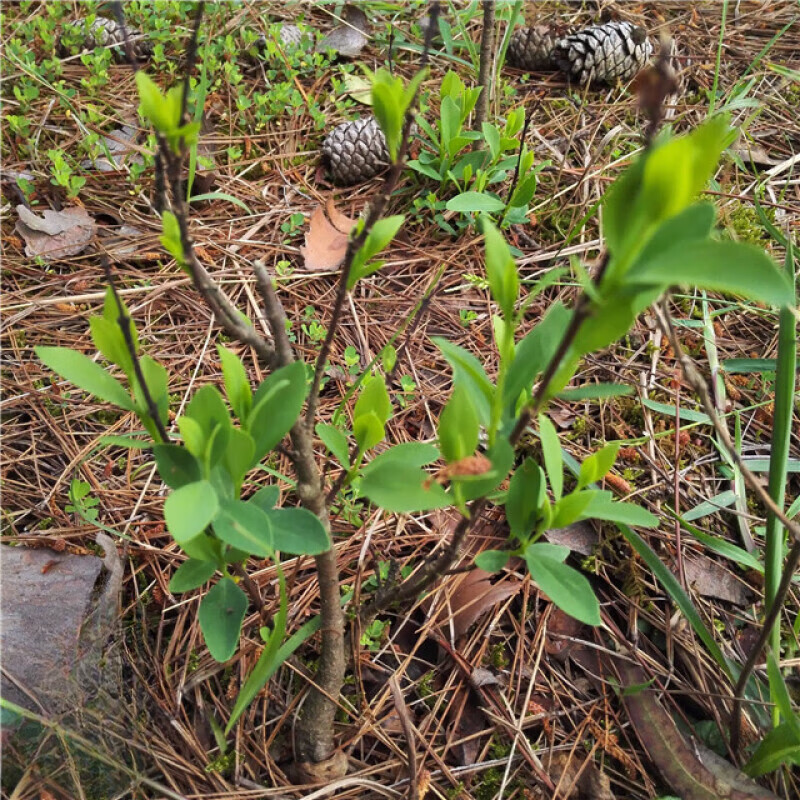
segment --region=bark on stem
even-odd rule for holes
[[[474,123],[474,129],[480,131],[483,122],[487,119],[489,104],[491,99],[493,79],[494,53],[495,0],[483,0],[483,23],[480,48],[478,84],[481,88],[481,93],[476,103]]]

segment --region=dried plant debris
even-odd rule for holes
[[[111,48],[116,61],[122,62],[126,60],[123,29],[115,20],[99,17],[87,25],[83,20],[66,24],[59,39],[58,52],[61,58],[87,51],[92,51],[98,47]],[[137,30],[128,27],[127,32],[134,58],[144,61],[152,55],[153,47],[151,42]]]
[[[310,218],[309,228],[305,237],[305,246],[300,247],[305,269],[313,272],[333,270],[340,266],[345,256],[350,232],[357,221],[339,212],[333,205],[332,200],[329,200],[324,211],[321,204],[315,208]]]
[[[342,24],[336,27],[320,40],[315,48],[317,52],[335,51],[339,56],[353,58],[359,55],[368,42],[369,23],[365,13],[358,6],[347,4],[344,8],[341,15]]]
[[[82,206],[70,206],[61,211],[45,210],[40,217],[21,204],[15,208],[20,216],[15,228],[26,243],[25,254],[30,257],[40,257],[49,262],[60,260],[83,252],[89,244],[96,232],[96,222]]]

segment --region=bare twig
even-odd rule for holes
[[[339,278],[337,293],[326,335],[316,361],[313,381],[309,394],[306,415],[306,425],[313,430],[322,379],[332,343],[337,331],[347,294],[347,287],[355,255],[361,248],[376,222],[380,219],[399,180],[405,165],[404,161],[410,140],[419,88],[417,90],[406,112],[401,138],[396,157],[375,199],[370,205],[366,220],[358,236],[349,241]],[[420,60],[420,71],[426,67],[430,48],[439,13],[439,2],[434,2],[431,6],[423,51]]]
[[[204,0],[200,0],[197,5],[195,13],[195,19],[191,37],[186,55],[186,63],[184,69],[180,119],[182,124],[186,123],[186,118],[188,99],[190,88],[190,78],[195,66],[197,56],[199,31],[204,9]]]
[[[667,97],[675,92],[678,87],[670,57],[672,43],[668,37],[662,36],[658,55],[654,64],[641,72],[636,81],[639,98],[639,106],[648,119],[644,134],[646,148],[651,146],[664,118],[664,103]]]
[[[495,0],[483,0],[482,4],[483,10],[483,18],[479,62],[478,84],[481,89],[475,108],[474,129],[480,131],[483,123],[487,119],[489,104],[492,92],[494,56]]]

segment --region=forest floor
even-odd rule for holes
[[[292,786],[286,774],[298,696],[315,657],[314,638],[282,668],[242,718],[225,753],[214,736],[259,652],[257,615],[249,617],[234,661],[218,665],[201,642],[196,613],[199,592],[175,598],[167,585],[180,560],[163,522],[163,494],[147,454],[99,444],[104,433],[130,433],[135,422],[53,378],[32,352],[36,345],[62,345],[94,355],[87,318],[101,309],[105,286],[96,248],[55,260],[29,256],[15,227],[20,203],[36,212],[78,205],[97,223],[92,242],[113,254],[116,280],[138,326],[143,349],[167,367],[174,412],[204,383],[222,381],[215,344],[226,339],[187,278],[159,245],[160,223],[152,208],[152,140],[142,128],[133,73],[105,52],[56,58],[56,38],[66,21],[86,18],[101,3],[3,3],[2,434],[3,542],[75,553],[94,552],[97,529],[70,508],[70,487],[85,483],[99,522],[116,533],[125,569],[118,650],[127,691],[118,715],[53,726],[36,746],[12,741],[4,750],[3,796],[17,798],[293,797],[656,798],[674,794],[644,748],[612,683],[598,679],[596,653],[636,644],[660,690],[660,703],[688,734],[724,757],[732,686],[648,567],[611,524],[581,523],[568,541],[617,627],[597,634],[557,612],[525,574],[510,567],[489,592],[463,571],[448,577],[425,601],[382,617],[351,644],[352,665],[336,726],[351,767],[346,777],[323,789]],[[353,219],[363,212],[381,179],[341,189],[331,185],[320,162],[321,142],[334,125],[370,112],[347,92],[362,63],[377,69],[391,57],[397,73],[409,79],[418,65],[424,4],[360,2],[370,22],[369,43],[354,60],[313,53],[313,38],[336,25],[337,4],[246,2],[208,4],[202,28],[200,57],[209,79],[199,179],[243,205],[221,198],[193,204],[192,229],[202,262],[244,313],[259,318],[251,261],[261,259],[275,275],[299,355],[313,361],[329,319],[337,284],[336,271],[309,272],[300,253],[312,210],[329,202]],[[613,439],[624,444],[608,487],[661,516],[661,527],[641,535],[679,579],[720,648],[734,660],[744,659],[763,613],[761,572],[741,565],[760,556],[764,512],[736,492],[736,480],[652,316],[645,313],[625,339],[582,362],[580,384],[613,381],[635,387],[632,396],[552,404],[563,449],[579,461]],[[796,239],[800,223],[800,10],[788,1],[723,3],[722,2],[525,3],[530,21],[580,27],[599,21],[598,5],[677,42],[681,88],[668,114],[675,131],[689,130],[714,108],[727,108],[744,132],[724,159],[709,191],[723,235],[759,244],[783,265],[784,251],[768,234],[754,204],[756,197],[774,226]],[[482,242],[467,218],[440,208],[449,195],[425,177],[406,172],[390,208],[409,217],[380,271],[353,292],[332,351],[319,415],[329,420],[354,380],[408,320],[399,344],[388,438],[392,443],[431,439],[450,388],[449,370],[431,336],[443,336],[476,354],[491,376],[496,368]],[[632,88],[571,86],[559,72],[525,73],[504,65],[499,71],[489,119],[523,106],[531,116],[527,140],[542,167],[527,223],[509,228],[525,287],[558,266],[568,270],[528,306],[531,326],[556,299],[572,306],[579,291],[570,259],[592,265],[602,252],[597,201],[642,145],[642,120]],[[683,344],[705,376],[717,382],[719,408],[754,469],[762,471],[769,452],[774,374],[768,362],[742,367],[742,359],[775,359],[777,313],[727,297],[676,292],[671,307]],[[446,514],[391,516],[348,494],[334,506],[333,527],[343,586],[369,593],[390,564],[410,568],[439,548],[454,524]],[[146,69],[164,87],[178,80],[195,4],[183,2],[126,3],[128,23],[156,45]],[[436,41],[423,91],[425,118],[437,118],[439,84],[450,69],[472,84],[482,16],[476,3],[444,7],[447,36]],[[290,563],[290,633],[317,611],[313,563]],[[783,667],[800,665],[800,592],[793,588],[782,616]],[[95,169],[103,136],[126,125],[139,130],[127,157],[112,172]],[[460,564],[508,535],[502,509],[492,510],[476,529]],[[787,506],[800,495],[800,417],[795,406]],[[780,798],[800,797],[800,775],[784,769],[760,780]],[[275,45],[279,22],[299,23],[310,34],[297,49]],[[251,562],[251,576],[269,593],[276,587],[275,568]],[[702,542],[677,525],[666,509],[675,509],[709,537]],[[265,61],[255,57],[254,38],[263,32],[273,44]],[[264,374],[253,353],[236,346],[256,381]],[[288,465],[278,456],[269,467],[284,474]],[[500,3],[500,34],[511,9]]]

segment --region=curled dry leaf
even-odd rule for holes
[[[60,211],[45,210],[40,217],[21,204],[15,208],[20,216],[15,228],[25,241],[26,245],[25,254],[30,257],[41,257],[46,261],[51,262],[81,253],[92,239],[96,230],[96,223],[83,207],[77,206],[68,207]]]
[[[367,17],[361,9],[354,5],[349,4],[344,7],[341,16],[343,23],[332,30],[317,43],[316,51],[324,53],[328,50],[334,50],[338,55],[351,58],[359,55],[368,42],[366,34],[369,28]]]
[[[705,597],[711,597],[742,606],[747,604],[752,593],[748,589],[745,583],[716,561],[701,555],[684,558],[683,567],[687,585],[695,590]]]
[[[599,540],[598,535],[592,524],[586,521],[580,521],[563,528],[551,529],[545,532],[544,537],[548,543],[567,546],[572,551],[584,556],[592,556]]]
[[[547,635],[545,639],[544,646],[547,653],[560,661],[566,661],[576,643],[569,640],[578,637],[584,627],[583,623],[571,617],[560,609],[554,608],[549,617],[547,624]]]
[[[357,222],[336,210],[330,199],[326,205],[328,217],[323,209],[322,205],[318,205],[311,214],[309,228],[305,237],[305,246],[300,248],[306,269],[313,272],[328,271],[337,268],[343,261],[346,253],[349,233]]]
[[[559,788],[558,797],[573,800],[614,800],[614,796],[611,790],[608,776],[596,766],[595,762],[589,759],[582,762],[582,758],[580,754],[561,751],[557,751],[550,754],[549,760],[545,763],[545,767],[551,779]]]

